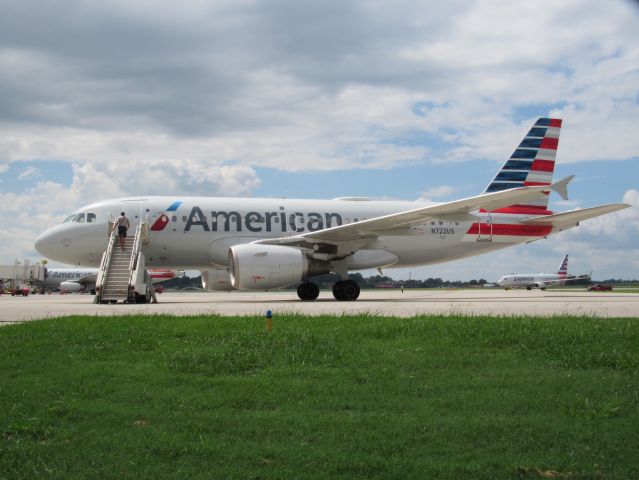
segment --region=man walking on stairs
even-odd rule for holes
[[[130,225],[129,219],[126,217],[125,212],[121,212],[121,215],[117,218],[115,220],[113,225],[114,229],[117,227],[121,250],[124,251],[125,249],[125,240],[127,236],[127,232]]]

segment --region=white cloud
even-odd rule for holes
[[[150,16],[144,8],[113,1],[91,8],[69,8],[74,14],[57,25],[48,21],[48,9],[27,1],[19,10],[9,10],[4,18],[13,18],[5,34],[14,36],[13,47],[0,49],[0,67],[7,74],[1,83],[4,124],[0,155],[10,159],[62,158],[74,161],[129,163],[133,159],[179,161],[184,158],[218,165],[226,160],[287,170],[371,168],[425,160],[458,161],[480,158],[503,159],[531,119],[512,114],[528,106],[561,104],[552,113],[564,116],[569,126],[562,141],[562,162],[627,158],[639,155],[630,127],[639,120],[635,97],[639,43],[635,35],[637,16],[626,2],[563,2],[551,4],[523,4],[489,0],[454,2],[448,5],[401,2],[401,6],[367,2],[307,4],[293,8],[286,2],[277,2],[267,9],[259,4],[187,2],[177,12],[170,3],[158,2]],[[393,141],[417,130],[432,132],[451,142],[450,147],[429,156],[429,147]],[[435,102],[422,118],[411,113],[411,105],[420,101]],[[27,39],[20,28],[24,22],[40,33]],[[314,28],[325,28],[331,35],[315,35]],[[303,19],[303,29],[290,21]],[[125,48],[126,40],[137,39]]]
[[[37,178],[41,176],[40,173],[39,169],[36,168],[32,166],[28,166],[30,167],[25,168],[25,170],[19,174],[17,178],[20,180],[25,180]]]
[[[420,198],[419,196],[418,201],[428,202],[432,202],[432,199],[435,199],[443,197],[448,197],[455,192],[455,188],[451,186],[447,185],[442,185],[433,187],[421,193]]]

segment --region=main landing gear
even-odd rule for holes
[[[306,282],[299,285],[297,289],[297,293],[299,298],[304,301],[312,301],[317,299],[320,291],[318,286],[314,283],[310,282]]]
[[[348,279],[350,280],[339,281],[334,284],[333,289],[334,298],[339,301],[354,301],[359,297],[360,291],[359,285],[355,281]],[[311,282],[306,282],[299,285],[297,289],[297,293],[299,298],[304,301],[312,301],[317,299],[319,295],[319,287],[315,284]]]
[[[349,279],[350,280],[345,280],[336,282],[333,287],[333,294],[336,300],[341,301],[355,301],[359,296],[360,292],[360,288],[358,284],[354,281]]]

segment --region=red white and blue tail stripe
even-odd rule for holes
[[[494,192],[524,186],[551,185],[554,170],[559,137],[562,123],[562,119],[544,118],[539,118],[485,190],[485,193]],[[535,214],[540,215],[552,213],[547,210],[548,196],[547,197],[521,205],[515,205],[497,210],[504,213]]]
[[[566,254],[563,259],[557,272],[558,276],[562,279],[567,277],[568,273],[568,254]]]

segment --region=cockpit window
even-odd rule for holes
[[[96,222],[96,217],[97,217],[95,213],[88,212],[88,213],[83,212],[81,213],[75,213],[69,216],[65,219],[63,223],[72,222],[84,223],[84,222],[88,223],[92,223]]]

